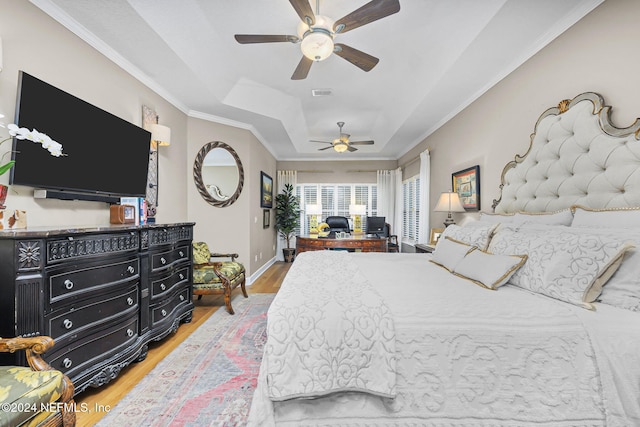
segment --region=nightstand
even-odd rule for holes
[[[432,253],[435,249],[435,245],[419,244],[415,244],[415,249],[416,253]]]

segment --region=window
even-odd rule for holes
[[[403,182],[403,233],[402,240],[412,244],[417,242],[419,234],[419,220],[420,214],[419,210],[420,202],[420,181],[419,176],[415,176],[404,181]]]
[[[367,205],[367,216],[377,216],[377,184],[298,184],[296,187],[296,194],[300,199],[301,212],[300,231],[303,234],[309,234],[309,218],[304,212],[306,205],[313,204],[322,204],[322,217],[317,219],[322,222],[327,216],[343,216],[351,219],[349,212],[349,205],[354,204]],[[367,223],[363,217],[363,226]]]

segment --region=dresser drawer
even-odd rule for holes
[[[134,282],[139,279],[140,270],[140,266],[138,258],[132,258],[117,262],[113,262],[94,267],[81,268],[76,265],[67,269],[60,271],[52,272],[49,277],[49,304],[59,303],[66,303],[79,298],[85,298],[93,292],[101,291],[108,292],[109,288],[127,282]]]
[[[151,296],[152,300],[155,299],[161,298],[175,291],[178,286],[188,283],[190,276],[190,268],[186,267],[178,270],[169,275],[167,275],[152,281],[151,290],[152,294]]]
[[[76,339],[82,332],[108,322],[116,318],[133,312],[137,313],[139,301],[138,298],[138,287],[134,285],[116,293],[112,293],[86,303],[81,306],[77,306],[73,305],[68,307],[60,313],[56,313],[46,317],[48,328],[48,333],[56,342],[60,344],[69,339]]]
[[[72,377],[86,369],[91,368],[99,361],[105,360],[127,347],[133,344],[138,338],[138,317],[135,315],[117,324],[75,342],[69,345],[61,346],[55,345],[51,354],[45,353],[45,360],[55,369],[59,370]]]
[[[190,246],[179,246],[179,247],[164,251],[155,252],[151,256],[151,271],[154,272],[161,271],[179,262],[188,261],[190,258],[191,251]]]
[[[190,288],[186,287],[172,298],[167,301],[152,308],[152,324],[155,325],[162,322],[166,319],[172,319],[175,317],[171,314],[181,307],[190,304]]]

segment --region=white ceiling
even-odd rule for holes
[[[250,129],[278,160],[372,159],[397,159],[593,9],[604,0],[400,0],[401,9],[398,13],[337,36],[335,40],[380,58],[378,65],[367,73],[336,55],[313,65],[306,80],[289,79],[302,56],[299,45],[280,43],[240,45],[234,40],[234,34],[295,34],[299,18],[288,0],[30,0],[36,5],[189,115]],[[376,140],[373,146],[359,146],[356,152],[337,153],[332,150],[317,151],[326,144],[309,142],[310,138],[330,141],[338,136],[337,121],[345,121],[344,131],[354,140]],[[320,14],[338,19],[365,4],[369,0],[319,0]],[[333,95],[313,98],[312,89],[330,89]],[[316,0],[310,0],[315,12]]]

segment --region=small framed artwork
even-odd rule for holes
[[[480,182],[479,165],[471,167],[452,174],[452,189],[459,194],[462,204],[466,211],[480,211]]]
[[[270,217],[271,211],[268,209],[264,209],[263,212],[263,229],[269,228],[270,226]]]
[[[444,231],[444,228],[432,228],[430,231],[430,236],[429,245],[435,246],[437,243],[441,235]]]
[[[266,172],[261,171],[261,190],[260,192],[261,196],[261,200],[260,205],[262,208],[271,209],[273,206],[273,181],[271,177],[265,173]]]

